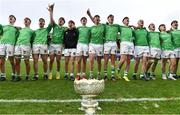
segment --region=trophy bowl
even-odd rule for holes
[[[80,110],[86,111],[84,112],[88,115],[95,114],[95,112],[97,109],[100,110],[102,109],[99,107],[98,101],[94,100],[93,97],[95,97],[104,91],[104,89],[105,85],[104,80],[90,79],[91,80],[84,79],[80,79],[82,80],[75,80],[74,82],[74,86],[75,92],[81,95],[82,97],[81,106]]]

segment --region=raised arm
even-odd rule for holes
[[[47,10],[49,11],[50,15],[50,24],[53,26],[55,22],[54,21],[53,14],[54,4],[50,5],[49,3]]]
[[[90,11],[90,9],[88,9],[87,12],[87,14],[93,23],[94,23],[94,21]]]

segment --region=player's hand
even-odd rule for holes
[[[52,5],[48,4],[48,8],[46,9],[50,12],[53,12],[54,6],[54,2]]]
[[[91,15],[90,10],[88,7],[87,11],[87,15]]]

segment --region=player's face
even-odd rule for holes
[[[178,23],[176,22],[175,21],[172,25],[173,28],[176,29],[178,28]]]
[[[62,18],[59,18],[58,23],[60,26],[63,26],[65,22],[64,21]]]
[[[149,30],[154,31],[155,31],[155,25],[154,24],[150,24],[149,26]]]
[[[129,19],[124,19],[123,22],[124,25],[129,25]]]
[[[108,21],[111,25],[114,21],[114,16],[110,16],[109,18],[108,16]]]
[[[87,19],[83,18],[81,21],[81,23],[82,25],[86,25],[87,23]]]
[[[75,25],[73,24],[75,23],[69,22],[68,24],[69,28],[74,28]]]
[[[138,23],[138,27],[143,27],[144,25],[144,21],[143,20],[139,20]]]
[[[100,18],[98,17],[94,17],[94,19],[93,19],[95,24],[99,24],[100,22]]]
[[[24,25],[26,26],[30,26],[31,23],[30,20],[26,19],[24,19]]]
[[[166,31],[166,26],[162,25],[164,26],[160,26],[160,31]]]
[[[16,20],[13,16],[10,16],[9,19],[9,23],[14,24]]]
[[[43,20],[39,20],[39,27],[42,27],[40,28],[44,27],[45,23],[45,21]]]

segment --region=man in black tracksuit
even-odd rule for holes
[[[69,28],[65,31],[64,39],[64,43],[65,51],[64,49],[65,63],[65,75],[64,77],[67,81],[68,79],[68,66],[70,60],[71,65],[70,76],[70,80],[74,80],[75,79],[74,74],[74,66],[76,54],[76,49],[78,38],[78,30],[76,29],[74,21],[70,20],[68,23]]]

